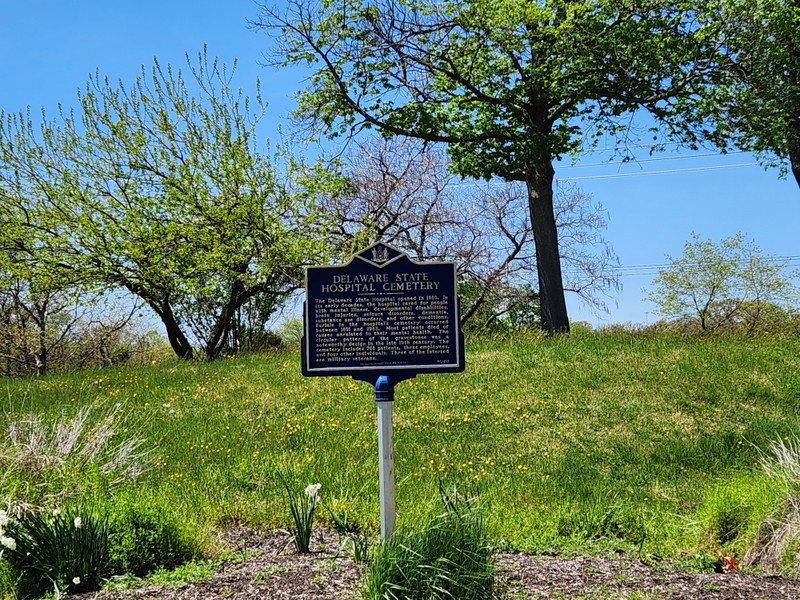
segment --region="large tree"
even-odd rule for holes
[[[720,85],[708,88],[700,103],[690,103],[693,118],[705,127],[705,135],[722,148],[734,147],[755,152],[765,164],[779,164],[784,171],[788,167],[800,187],[800,0],[761,0],[757,3],[730,1],[725,25],[729,28],[727,38],[729,61],[725,64]]]
[[[332,135],[352,133],[362,127],[376,128],[388,135],[403,135],[447,144],[454,172],[466,176],[524,182],[535,243],[543,328],[550,333],[569,331],[553,203],[554,161],[589,147],[605,133],[628,135],[629,114],[643,106],[663,120],[674,116],[675,100],[696,95],[716,70],[721,40],[720,24],[697,3],[684,0],[602,0],[521,2],[516,0],[290,0],[285,11],[264,6],[255,25],[274,33],[276,63],[310,65],[313,70],[307,88],[300,94],[297,114]]]
[[[521,301],[528,302],[533,296],[530,292],[536,279],[536,260],[524,187],[517,183],[461,181],[448,169],[449,160],[441,146],[411,138],[370,136],[355,141],[342,158],[344,173],[351,183],[351,191],[326,200],[325,207],[332,216],[337,234],[356,245],[382,240],[402,249],[418,260],[454,260],[462,285],[462,325],[478,329],[516,311]],[[616,288],[619,283],[613,270],[617,258],[602,235],[606,222],[604,208],[576,186],[558,186],[554,202],[562,262],[565,266],[565,288],[596,308],[603,309],[602,295],[610,288]]]
[[[255,296],[266,295],[278,298],[294,289],[301,278],[301,265],[320,259],[325,247],[320,219],[313,208],[315,193],[328,182],[335,186],[335,176],[302,167],[290,159],[275,163],[256,142],[256,129],[266,107],[259,96],[252,101],[231,85],[233,73],[201,53],[196,61],[187,61],[189,76],[171,67],[162,68],[157,61],[133,82],[113,84],[96,73],[80,95],[78,109],[35,122],[29,114],[0,114],[0,179],[3,201],[0,210],[0,260],[5,256],[8,270],[83,283],[98,283],[127,290],[145,302],[162,321],[175,354],[190,359],[199,345],[205,358],[214,358],[226,349],[236,309]]]

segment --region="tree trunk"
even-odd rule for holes
[[[788,122],[787,146],[791,169],[796,182],[800,187],[800,46],[796,41],[789,48],[790,59],[793,67],[790,77],[790,84],[787,91],[791,94],[789,107],[791,107]],[[796,15],[800,15],[800,0],[792,0],[789,5]],[[795,23],[800,19],[795,15]]]
[[[564,293],[557,233],[553,202],[553,192],[554,170],[550,161],[526,173],[526,179],[531,225],[534,237],[537,265],[540,300],[542,329],[548,334],[569,333],[570,328]]]
[[[157,305],[150,303],[151,306],[159,316],[164,324],[169,342],[176,355],[180,358],[188,360],[193,358],[193,351],[190,343],[181,330],[167,299]]]
[[[789,124],[789,133],[787,137],[788,153],[792,173],[799,187],[800,187],[800,109],[790,117]]]
[[[48,367],[48,352],[46,336],[46,331],[43,326],[38,333],[38,351],[34,354],[36,371],[37,376],[41,376],[47,373]]]
[[[236,312],[246,302],[262,290],[264,285],[259,285],[247,290],[240,281],[235,281],[232,285],[229,299],[222,309],[212,328],[207,342],[204,349],[205,359],[212,360],[218,358],[225,347],[231,331]]]

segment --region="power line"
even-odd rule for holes
[[[621,277],[646,276],[653,276],[658,275],[661,270],[673,267],[673,265],[666,263],[661,264],[622,265],[610,269],[611,272]],[[800,256],[766,256],[761,258],[765,263],[776,264],[780,264],[784,267],[800,267]],[[695,264],[690,267],[699,267],[699,264]],[[740,264],[746,264],[745,260]]]
[[[743,168],[761,165],[757,162],[749,162],[724,165],[716,165],[700,167],[692,167],[651,171],[642,171],[630,173],[620,173],[571,177],[556,177],[556,182],[563,182],[610,179],[625,177],[638,177],[643,176],[695,172],[711,171],[724,169]],[[476,181],[453,183],[445,186],[449,188],[456,188],[507,185],[506,181],[493,180],[481,182]],[[597,166],[618,165],[626,163],[599,163],[590,165],[576,165],[572,167],[558,167],[561,168],[577,168],[583,166]],[[637,162],[648,162],[660,160],[675,160],[679,157],[663,158],[658,158],[645,160]],[[693,155],[679,158],[697,158],[716,155]]]
[[[628,164],[634,164],[654,162],[671,161],[724,156],[725,154],[717,152],[718,153],[695,154],[689,155],[669,156],[655,157],[643,159],[634,159],[619,161],[612,161],[583,164],[561,165],[558,166],[559,169],[570,168],[580,168],[610,166],[620,166]],[[727,154],[744,154],[744,151],[735,151]]]
[[[562,178],[558,178],[558,182],[572,181],[589,180],[608,179],[624,177],[632,177],[650,175],[657,175],[690,172],[712,171],[713,170],[760,166],[756,161],[751,163],[744,163],[690,168],[674,169],[655,171],[644,171],[633,173],[622,173],[602,175],[596,175]]]
[[[581,154],[599,153],[608,152],[616,152],[622,150],[627,150],[635,148],[645,148],[652,149],[655,147],[660,147],[665,148],[668,146],[674,146],[678,149],[681,145],[681,142],[666,142],[662,144],[628,144],[619,146],[598,148],[599,147],[592,147],[579,150]]]

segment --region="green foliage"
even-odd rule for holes
[[[463,278],[458,283],[458,292],[462,314],[471,313],[470,319],[463,326],[466,332],[479,333],[499,333],[539,328],[541,321],[541,311],[539,303],[539,294],[528,284],[516,286],[508,284],[487,287],[473,279]]]
[[[310,13],[304,1],[291,2],[285,16],[265,9],[261,26],[280,30],[283,37],[275,50],[283,64],[307,63],[317,70],[300,98],[298,113],[323,125],[330,132],[346,132],[355,121],[394,133],[447,142],[457,173],[480,178],[526,174],[545,157],[575,153],[609,132],[627,130],[620,116],[637,106],[675,96],[688,96],[702,88],[706,69],[719,55],[713,48],[721,32],[703,5],[688,11],[684,3],[663,0],[649,11],[611,1],[521,4],[514,1],[461,1],[443,5],[430,2],[388,1],[372,4],[351,0],[345,4],[325,3]],[[698,76],[689,80],[676,75],[695,68]],[[416,93],[418,80],[425,81],[425,93]],[[656,112],[659,117],[668,115],[663,105]]]
[[[496,597],[495,569],[481,511],[474,503],[476,499],[467,499],[456,494],[443,496],[445,512],[433,518],[427,525],[416,531],[398,532],[384,541],[375,551],[362,587],[362,595],[367,600],[441,600],[449,598],[462,600],[490,600]]]
[[[619,540],[641,548],[647,535],[645,522],[642,516],[633,505],[624,505],[612,502],[589,502],[565,507],[558,518],[557,525],[558,536],[573,537],[590,541],[596,541],[606,539]]]
[[[141,577],[160,569],[173,569],[187,562],[198,554],[198,549],[192,541],[187,539],[180,526],[168,511],[154,504],[148,499],[142,500],[139,494],[114,495],[108,506],[109,562],[111,572],[115,574],[130,574]]]
[[[280,325],[278,329],[277,334],[285,346],[296,347],[300,344],[304,331],[304,325],[302,319],[298,318],[286,318]]]
[[[3,557],[10,564],[15,576],[18,596],[22,598],[36,598],[48,591],[56,590],[57,594],[64,592],[86,592],[100,589],[108,566],[108,524],[104,516],[80,506],[69,506],[54,514],[29,512],[17,519],[10,521],[6,533],[17,542],[14,548],[5,550]]]
[[[281,149],[274,161],[259,144],[255,132],[267,108],[258,92],[253,101],[233,86],[233,72],[201,52],[195,62],[186,58],[188,75],[156,61],[132,82],[114,84],[96,72],[79,97],[79,110],[35,123],[28,114],[0,114],[0,177],[5,183],[0,219],[0,267],[41,278],[100,284],[134,293],[163,321],[172,347],[179,357],[190,358],[198,345],[206,358],[216,358],[228,347],[234,315],[247,301],[265,295],[261,306],[273,306],[299,284],[301,266],[326,258],[325,218],[313,207],[318,193],[334,194],[342,182],[329,169],[305,166]]]
[[[691,240],[686,242],[683,254],[677,258],[668,257],[668,266],[660,270],[648,298],[658,306],[661,314],[667,317],[696,321],[701,332],[712,332],[723,328],[740,330],[747,333],[753,333],[775,325],[775,319],[784,316],[797,305],[797,292],[785,270],[785,265],[764,256],[757,245],[739,233],[718,243],[711,240],[702,240],[694,233]]]
[[[719,85],[707,89],[700,102],[693,106],[692,118],[702,123],[705,135],[722,148],[736,147],[746,151],[753,151],[766,166],[779,165],[783,174],[789,165],[800,186],[800,112],[800,55],[796,43],[800,19],[797,3],[785,0],[765,0],[758,3],[758,10],[748,1],[728,1],[725,6],[725,22],[730,61],[721,65]]]
[[[454,173],[479,179],[501,178],[525,183],[536,245],[536,262],[542,306],[542,328],[549,333],[569,332],[553,203],[554,162],[566,155],[577,154],[610,137],[620,137],[625,148],[630,148],[632,114],[643,108],[651,112],[671,136],[685,129],[681,102],[698,96],[710,84],[725,47],[723,29],[714,12],[715,2],[688,3],[678,0],[659,0],[642,5],[611,0],[574,1],[462,0],[446,3],[410,0],[323,2],[291,0],[283,12],[263,6],[260,26],[280,33],[273,51],[277,64],[307,64],[313,71],[307,88],[299,94],[297,114],[329,135],[346,135],[359,128],[376,128],[386,136],[400,135],[446,144]],[[654,148],[662,141],[653,131]]]
[[[795,430],[772,441],[767,450],[763,452],[760,462],[776,489],[774,493],[778,498],[772,505],[768,513],[758,515],[757,526],[749,548],[743,562],[745,566],[756,567],[772,571],[779,571],[795,577],[800,576],[800,441]]]
[[[345,550],[350,552],[354,560],[361,563],[370,561],[371,555],[371,537],[368,531],[357,521],[353,519],[345,512],[338,512],[332,507],[326,504],[324,505],[333,522],[333,526],[340,538],[340,546]]]
[[[699,517],[705,534],[713,547],[727,549],[741,559],[757,540],[759,536],[758,531],[765,521],[772,518],[776,509],[784,504],[785,494],[776,480],[752,475],[753,473],[743,472],[727,479],[709,491],[699,512]]]

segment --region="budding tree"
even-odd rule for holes
[[[683,254],[678,258],[668,257],[668,266],[660,270],[647,297],[658,306],[660,314],[669,318],[696,320],[702,332],[712,332],[723,327],[735,324],[743,325],[750,333],[758,328],[766,310],[773,306],[788,310],[796,306],[798,297],[797,290],[793,285],[785,263],[765,256],[754,242],[747,240],[743,234],[738,234],[717,242],[701,239],[696,233],[684,246]]]
[[[456,177],[449,169],[450,162],[442,147],[410,138],[369,138],[356,141],[344,158],[345,168],[353,191],[326,201],[326,208],[332,215],[338,235],[359,244],[382,240],[402,249],[418,260],[446,260],[455,262],[462,286],[463,322],[479,329],[503,317],[530,324],[533,317],[523,318],[522,307],[534,305],[538,308],[536,255],[524,188],[513,184],[494,185]],[[561,260],[565,265],[565,286],[596,307],[602,307],[602,294],[618,283],[611,268],[617,261],[610,246],[601,236],[606,224],[604,208],[575,186],[557,188],[555,214],[561,237]]]

